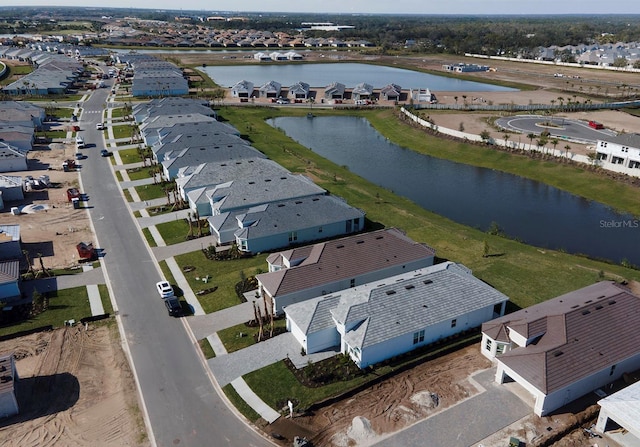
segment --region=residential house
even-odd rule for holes
[[[4,208],[5,202],[22,200],[24,199],[23,180],[21,176],[15,176],[1,175],[0,173],[0,211]]]
[[[267,259],[270,272],[257,275],[259,294],[270,302],[276,313],[282,313],[284,307],[289,305],[402,273],[434,265],[435,250],[428,246],[414,241],[397,229],[392,228],[356,235],[272,254]]]
[[[23,255],[21,246],[20,225],[10,224],[8,225],[0,225],[0,260],[6,260],[21,259]]]
[[[45,109],[25,101],[0,101],[0,121],[5,125],[9,124],[13,125],[29,127],[41,127],[46,117]]]
[[[281,95],[281,84],[277,82],[272,80],[265,83],[259,89],[259,97],[264,98],[279,98]]]
[[[254,174],[250,173],[246,176],[240,176],[234,179],[209,187],[204,187],[193,190],[187,194],[190,209],[197,210],[201,216],[216,215],[259,205],[326,194],[325,190],[316,185],[309,179],[301,174],[293,174],[287,171],[286,173],[267,176],[263,173]]]
[[[310,84],[300,81],[290,86],[288,90],[288,95],[293,99],[301,99],[305,100],[309,98],[310,88]]]
[[[231,87],[231,93],[232,97],[236,98],[247,99],[253,96],[254,85],[251,81],[242,80],[237,83]]]
[[[28,152],[32,149],[32,145],[35,139],[35,130],[33,125],[26,126],[24,125],[17,125],[10,123],[4,123],[0,122],[0,141],[24,153]]]
[[[201,132],[195,132],[187,130],[184,134],[179,131],[182,129],[175,129],[171,132],[164,133],[164,129],[155,135],[160,139],[153,139],[156,141],[151,147],[154,159],[159,162],[161,162],[166,159],[167,154],[174,154],[191,147],[201,147],[213,145],[217,146],[236,145],[248,145],[248,142],[238,136],[227,133],[223,131],[211,131],[204,126],[196,126],[200,128]]]
[[[20,259],[14,259],[12,260],[8,260],[0,261],[0,303],[9,304],[14,301],[17,301],[21,299],[21,292],[19,284],[20,278]]]
[[[596,431],[603,434],[609,430],[621,428],[620,435],[624,438],[628,438],[635,437],[636,445],[640,437],[640,382],[636,382],[621,390],[598,401],[600,408],[597,422],[595,427]]]
[[[503,315],[508,297],[473,276],[470,270],[460,264],[446,262],[390,277],[284,307],[288,328],[308,354],[339,346],[341,352],[347,353],[361,369],[456,334],[472,329],[493,318]]]
[[[396,84],[388,84],[381,89],[380,94],[381,98],[385,100],[395,101],[399,101],[401,99],[402,91],[401,87]]]
[[[634,133],[624,133],[601,140],[598,140],[596,146],[596,158],[605,162],[622,165],[629,168],[640,169],[640,134]]]
[[[19,410],[16,394],[16,381],[18,378],[18,374],[15,365],[13,353],[9,353],[0,355],[0,419],[18,414]]]
[[[27,157],[26,153],[4,142],[0,141],[0,172],[4,172],[23,171],[27,170]]]
[[[213,141],[211,145],[203,146],[191,146],[177,150],[170,150],[165,152],[161,161],[164,177],[171,180],[177,177],[179,171],[184,168],[191,166],[197,166],[207,163],[227,162],[228,163],[238,160],[254,158],[266,158],[266,156],[243,141],[241,144],[217,144]]]
[[[360,83],[354,87],[352,93],[352,97],[355,101],[368,100],[373,99],[373,86],[369,84],[365,83]]]
[[[208,218],[211,230],[220,244],[235,242],[241,251],[255,253],[269,251],[349,234],[362,231],[364,227],[364,212],[352,207],[338,197],[327,195],[319,195],[259,205],[248,209],[222,213]]]
[[[325,87],[324,94],[324,100],[334,100],[338,99],[342,100],[345,96],[345,85],[341,83],[335,82]]]
[[[195,122],[188,122],[188,115],[171,123],[171,119],[167,119],[160,117],[155,121],[149,123],[141,129],[142,137],[146,145],[151,147],[153,152],[156,153],[160,146],[173,141],[180,136],[190,136],[192,141],[198,140],[198,145],[207,145],[206,139],[223,138],[227,136],[235,141],[242,140],[239,136],[239,132],[226,123],[210,120]]]
[[[515,381],[535,398],[534,413],[540,416],[548,415],[558,408],[619,378],[625,373],[640,369],[640,333],[637,329],[640,322],[640,297],[633,294],[626,288],[611,281],[603,281],[521,310],[483,324],[482,331],[481,353],[497,363],[496,382]]]
[[[423,102],[433,103],[437,102],[435,95],[428,89],[410,89],[409,93],[409,97],[414,103],[418,103]]]

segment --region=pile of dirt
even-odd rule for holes
[[[324,407],[312,414],[296,417],[297,424],[316,434],[312,439],[314,445],[331,446],[364,445],[373,444],[380,436],[400,430],[419,420],[434,414],[478,393],[477,389],[467,379],[472,373],[492,366],[480,353],[477,345],[472,345],[436,359],[422,364],[362,391],[352,397]]]
[[[149,446],[139,413],[134,380],[118,341],[117,330],[114,325],[102,325],[95,327],[68,327],[48,332],[37,333],[0,343],[0,352],[15,352],[17,360],[16,365],[20,380],[15,383],[20,414],[0,421],[0,438],[4,447],[82,446]]]

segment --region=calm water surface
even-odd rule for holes
[[[359,83],[365,82],[372,85],[377,89],[392,83],[399,85],[404,89],[414,88],[428,88],[433,91],[516,91],[515,89],[476,82],[462,80],[391,67],[356,63],[332,63],[286,64],[218,66],[208,66],[200,69],[204,71],[219,85],[225,87],[230,87],[242,80],[253,82],[256,88],[272,80],[280,83],[284,87],[288,87],[300,81],[308,83],[312,87],[325,87],[333,82],[340,82],[348,88],[352,88]]]
[[[347,166],[349,170],[374,183],[410,199],[424,208],[463,224],[487,231],[494,221],[510,236],[539,247],[567,250],[572,253],[582,253],[619,262],[624,259],[640,266],[640,221],[628,215],[618,213],[606,206],[568,193],[542,183],[498,171],[466,165],[419,154],[391,143],[373,129],[366,119],[354,117],[328,117],[302,118],[282,117],[269,120],[269,124],[282,130],[293,139],[339,165]]]

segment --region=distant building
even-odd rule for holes
[[[614,164],[622,165],[629,168],[640,169],[640,134],[632,133],[620,134],[614,137],[607,137],[607,139],[598,140],[596,147],[596,156],[598,160]]]

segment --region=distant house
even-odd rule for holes
[[[220,244],[235,242],[241,251],[258,253],[295,245],[300,245],[319,240],[360,232],[364,226],[364,212],[352,207],[337,197],[326,195],[318,195],[309,197],[258,205],[249,209],[223,213],[209,218],[210,228]]]
[[[4,142],[0,141],[0,172],[4,172],[23,171],[27,170],[27,157],[26,153]]]
[[[484,322],[503,314],[508,297],[473,276],[465,266],[451,262],[440,264],[404,273],[284,307],[288,328],[308,354],[339,346],[341,352],[347,353],[359,367],[363,368],[436,341],[479,326]]]
[[[324,99],[329,100],[344,99],[345,93],[345,85],[341,83],[335,82],[325,87],[324,94]]]
[[[381,89],[380,94],[381,98],[385,100],[399,101],[401,98],[402,90],[400,86],[395,84],[388,84]]]
[[[443,70],[455,73],[476,72],[485,72],[489,70],[489,66],[484,65],[472,64],[459,63],[457,64],[447,64],[443,65]]]
[[[355,101],[362,100],[367,100],[372,99],[373,95],[373,86],[369,84],[365,83],[360,83],[353,88],[352,95],[352,99],[357,100]]]
[[[410,89],[409,94],[409,98],[414,102],[424,102],[433,103],[437,102],[435,95],[428,89]]]
[[[20,276],[20,260],[16,259],[12,259],[14,260],[0,261],[0,303],[10,304],[13,301],[21,300],[21,291],[19,286]]]
[[[622,165],[629,168],[640,169],[640,134],[634,133],[621,134],[597,141],[596,148],[596,155],[597,159],[614,164]]]
[[[231,91],[232,97],[237,98],[249,98],[253,96],[254,84],[249,81],[243,80],[236,83],[233,87],[232,85]]]
[[[435,250],[426,245],[413,241],[399,230],[393,228],[356,235],[272,254],[267,259],[270,272],[257,275],[259,294],[270,302],[277,313],[281,313],[285,306],[332,293],[352,287],[405,272],[433,265]]]
[[[624,373],[640,369],[640,297],[633,295],[628,289],[613,282],[607,281],[594,284],[483,324],[482,331],[481,353],[497,363],[496,382],[501,383],[512,380],[518,383],[535,398],[534,413],[540,416],[547,415],[560,407],[621,377]]]
[[[259,96],[262,98],[277,98],[281,96],[281,84],[277,82],[272,80],[265,83],[259,89]]]
[[[18,374],[15,365],[13,353],[6,354],[0,354],[0,419],[18,414],[19,410],[16,394],[16,381],[18,378]]]
[[[4,202],[23,200],[24,196],[23,179],[19,176],[0,175],[0,211],[6,206]]]
[[[31,150],[35,137],[35,130],[33,125],[15,125],[11,123],[0,123],[0,141],[19,150],[20,151],[25,153]]]
[[[45,109],[25,101],[0,101],[0,122],[6,125],[9,124],[30,127],[40,127],[45,120],[46,116]]]
[[[6,260],[21,259],[23,255],[21,246],[20,225],[0,225],[0,260]]]
[[[599,401],[600,410],[596,426],[596,431],[603,433],[613,429],[623,428],[627,433],[621,431],[620,436],[628,438],[634,435],[636,439],[640,439],[640,382],[636,382],[617,392]]]
[[[310,84],[300,81],[290,86],[288,90],[288,96],[294,99],[308,99],[310,91]]]

